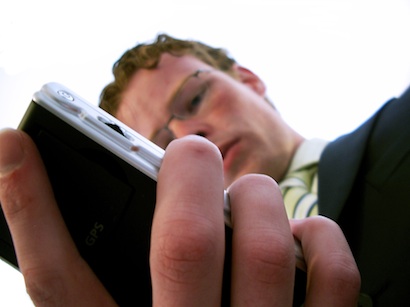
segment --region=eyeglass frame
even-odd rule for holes
[[[156,131],[150,139],[153,142],[159,146],[165,148],[172,140],[176,139],[175,133],[169,127],[170,123],[175,119],[182,120],[182,121],[190,118],[196,115],[198,111],[197,110],[191,114],[186,115],[176,114],[174,106],[176,105],[177,98],[179,97],[188,83],[193,78],[200,78],[200,73],[210,73],[214,70],[202,69],[198,69],[193,73],[186,78],[182,84],[178,89],[172,99],[172,101],[170,104],[171,116],[161,128]],[[166,131],[169,141],[165,144],[161,144],[159,136]],[[208,84],[206,84],[206,90],[208,90]]]

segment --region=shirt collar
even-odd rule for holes
[[[326,146],[329,142],[322,139],[315,138],[313,139],[303,141],[296,151],[295,155],[294,155],[287,173],[294,171],[301,168],[318,162],[323,151]]]

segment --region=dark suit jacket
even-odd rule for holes
[[[321,157],[319,164],[319,213],[338,222],[346,236],[358,265],[362,279],[362,292],[370,296],[374,306],[408,306],[410,302],[410,110],[410,88],[398,99],[393,99],[388,102],[368,121],[353,132],[338,139],[327,146]]]

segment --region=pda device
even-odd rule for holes
[[[59,83],[48,83],[36,92],[18,128],[29,134],[36,144],[44,162],[58,205],[68,229],[80,253],[117,303],[121,306],[152,306],[149,260],[151,225],[156,201],[156,181],[164,150],[140,135],[100,108],[87,102],[81,97]],[[2,211],[0,211],[0,257],[18,268],[12,240]],[[223,305],[228,305],[230,265],[225,264]],[[226,205],[225,209],[226,219],[229,223],[229,205],[225,196]],[[226,259],[230,259],[228,247]],[[227,243],[231,235],[227,234]]]

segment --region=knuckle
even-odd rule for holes
[[[283,236],[274,235],[260,235],[257,240],[251,241],[242,252],[244,256],[244,262],[247,266],[252,278],[261,283],[274,284],[279,283],[289,276],[294,276],[290,273],[294,270],[295,260],[293,246],[290,244],[288,239]]]
[[[342,293],[339,291],[349,291],[356,292],[360,291],[361,280],[360,273],[353,256],[350,251],[347,242],[345,242],[345,247],[332,252],[328,252],[326,262],[326,270],[324,271],[326,283],[332,291]],[[332,220],[321,216],[312,218],[311,226],[315,232],[340,232],[342,237],[344,237],[338,224]]]
[[[157,272],[167,279],[177,283],[189,283],[201,279],[206,275],[215,259],[217,253],[216,245],[213,240],[213,234],[205,227],[183,227],[180,222],[176,231],[168,232],[159,237],[155,253],[156,268]]]
[[[334,293],[359,293],[361,284],[361,279],[359,271],[356,264],[352,258],[347,256],[343,253],[338,253],[329,255],[329,260],[326,282]]]
[[[328,252],[326,256],[326,270],[322,271],[327,276],[324,276],[327,285],[336,292],[344,291],[348,291],[348,290],[357,292],[360,291],[361,277],[358,268],[347,242],[343,241],[344,244],[337,250]],[[318,233],[321,232],[340,232],[340,238],[344,238],[343,234],[338,224],[333,220],[320,216],[310,217],[310,225],[313,231]]]
[[[1,200],[3,210],[6,215],[8,220],[14,219],[19,217],[30,205],[33,201],[33,197],[29,194],[28,195],[22,191],[18,189],[19,185],[18,184],[22,173],[16,170],[9,174],[5,177],[1,178],[0,184]]]

